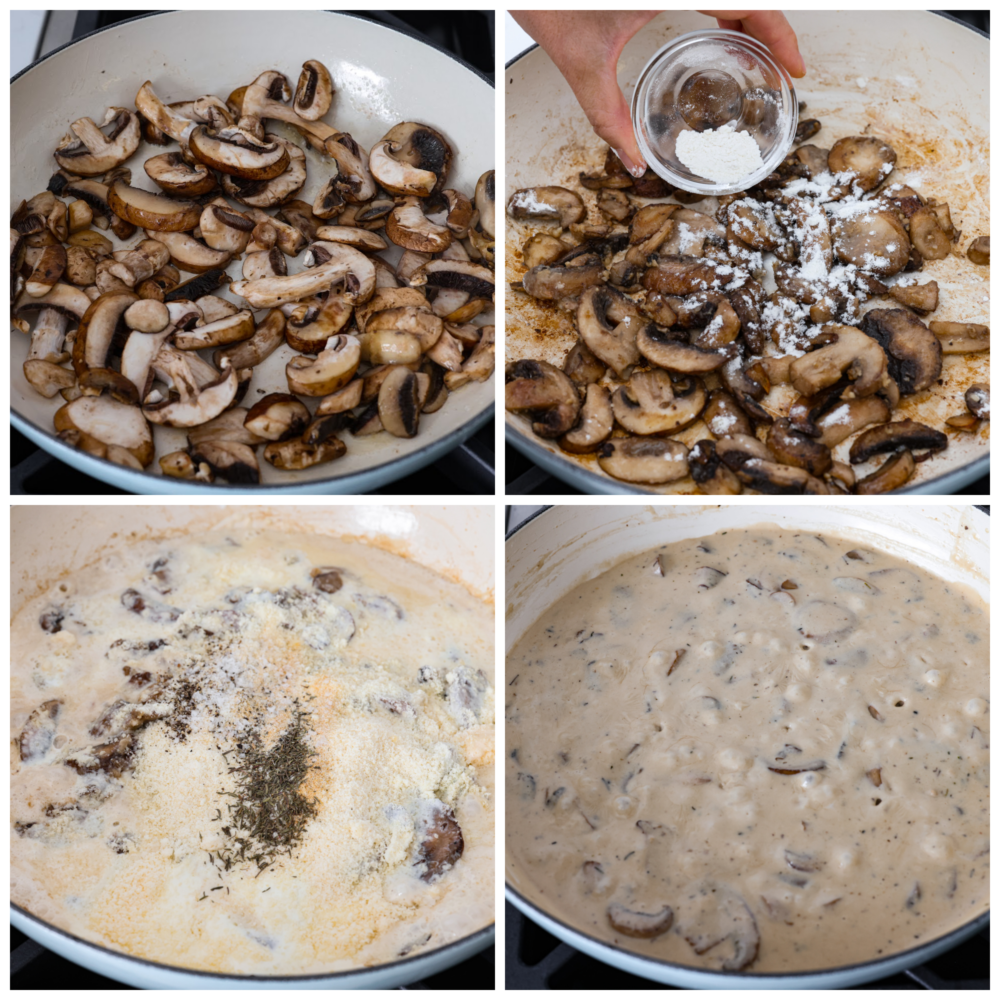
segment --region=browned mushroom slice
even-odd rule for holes
[[[825,483],[811,475],[803,469],[756,458],[752,458],[734,471],[743,484],[766,494],[790,494],[825,495],[830,493],[830,489]]]
[[[612,369],[618,378],[627,378],[631,369],[639,360],[639,351],[636,345],[636,338],[640,325],[638,309],[635,303],[609,286],[599,286],[589,289],[581,296],[576,318],[578,330],[585,345],[601,361]]]
[[[39,759],[48,752],[56,732],[58,719],[63,703],[61,699],[52,699],[43,703],[30,714],[21,732],[18,743],[21,761],[29,761]],[[60,631],[56,628],[48,631]]]
[[[621,427],[630,433],[641,435],[670,433],[687,427],[697,419],[705,404],[705,393],[701,380],[690,376],[679,379],[676,387],[668,372],[661,369],[634,373],[627,385],[619,388],[612,394],[612,405],[615,417]]]
[[[876,455],[904,448],[909,450],[928,449],[933,452],[945,449],[947,445],[946,435],[925,425],[908,419],[874,427],[864,432],[853,442],[850,452],[851,464],[859,464],[867,461]]]
[[[721,438],[716,442],[715,449],[720,459],[731,469],[737,469],[751,459],[755,458],[773,462],[774,457],[767,446],[754,436],[740,433],[734,433]]]
[[[562,366],[563,370],[577,386],[585,386],[599,381],[605,374],[607,369],[604,363],[599,360],[582,340],[578,340],[568,354]]]
[[[988,266],[989,264],[990,236],[982,236],[976,238],[970,245],[967,251],[967,256],[970,261],[976,264]]]
[[[607,917],[610,925],[616,932],[629,937],[644,939],[653,939],[669,931],[673,923],[674,913],[670,906],[665,906],[657,912],[651,913],[640,912],[627,908],[619,903],[612,903],[607,910]]]
[[[634,483],[659,484],[675,481],[688,474],[687,447],[681,442],[656,438],[616,438],[606,442],[599,451],[598,463],[604,471],[615,478]]]
[[[892,147],[881,140],[868,136],[855,136],[841,139],[833,145],[828,157],[829,171],[835,175],[846,172],[852,175],[850,185],[859,187],[861,191],[870,191],[879,185],[891,172],[896,161],[896,155]]]
[[[427,882],[435,882],[454,866],[462,856],[464,849],[464,842],[461,829],[452,811],[438,800],[422,807],[416,823],[419,843],[415,864],[424,866],[420,878]]]
[[[819,430],[819,441],[830,449],[863,428],[874,423],[882,423],[890,420],[890,408],[882,397],[874,395],[860,399],[840,401],[831,409],[816,419],[814,427]]]
[[[552,299],[571,298],[581,295],[587,288],[602,283],[605,265],[597,255],[586,255],[574,259],[566,265],[540,265],[525,273],[522,278],[522,287],[527,294],[540,299]]]
[[[685,295],[712,289],[718,276],[715,265],[707,260],[679,255],[668,255],[658,259],[656,265],[645,272],[642,279],[642,285],[647,291],[658,292],[669,295]]]
[[[903,486],[911,477],[915,469],[915,462],[912,455],[909,451],[904,451],[889,459],[875,472],[858,481],[855,488],[856,494],[869,495],[890,492]]]
[[[108,188],[108,203],[115,215],[145,229],[166,232],[182,232],[194,229],[198,224],[202,209],[197,203],[168,197],[131,187],[119,179]]]
[[[213,475],[221,477],[234,484],[242,483],[253,484],[260,483],[259,466],[254,448],[242,441],[205,439],[191,442],[190,453],[193,462],[207,467]],[[255,444],[260,440],[252,436]]]
[[[951,354],[972,353],[989,349],[989,329],[986,325],[960,323],[941,321],[931,321],[928,328],[939,340],[943,354]]]
[[[716,450],[715,442],[710,439],[704,439],[695,444],[688,457],[690,473],[692,478],[704,494],[715,495],[739,495],[742,491],[742,485],[737,477],[722,461]]]
[[[773,422],[768,434],[767,444],[778,462],[802,468],[812,475],[818,477],[828,471],[832,463],[832,457],[829,447],[822,442],[794,430],[788,418],[782,418]]]
[[[624,191],[607,188],[602,188],[597,197],[597,206],[605,215],[619,223],[625,223],[629,221],[635,212],[635,206],[632,205]]]
[[[773,251],[786,239],[774,215],[773,207],[768,203],[748,197],[729,205],[727,216],[727,234],[730,238],[734,237],[743,243],[755,249],[769,251]]]
[[[764,298],[763,290],[759,284],[750,277],[741,287],[728,293],[729,300],[740,322],[740,327],[744,340],[753,354],[760,354],[764,351],[766,331],[761,320],[760,310],[763,306]]]
[[[146,598],[133,588],[127,588],[121,596],[121,603],[126,609],[155,623],[166,623],[176,621],[183,613],[180,609]]]
[[[648,256],[660,248],[665,241],[671,237],[674,229],[673,215],[677,210],[677,206],[656,204],[645,206],[638,211],[632,219],[629,226],[628,242],[631,248],[627,255],[629,261],[638,266],[644,265]]]
[[[135,745],[136,737],[132,734],[126,734],[112,742],[98,745],[79,751],[65,759],[64,763],[81,774],[87,774],[101,770],[116,778],[120,778],[122,774],[134,767]]]
[[[734,434],[753,435],[753,427],[745,412],[738,405],[732,395],[721,389],[714,389],[709,395],[702,417],[710,432],[718,438]]]
[[[965,399],[968,409],[977,419],[990,420],[990,394],[989,385],[982,383],[977,383],[970,386],[965,393]]]
[[[888,295],[901,304],[922,315],[932,312],[937,308],[939,289],[936,281],[931,281],[923,284],[903,285],[895,285],[888,290]]]
[[[856,328],[845,326],[828,326],[825,334],[813,341],[821,347],[797,359],[790,365],[790,375],[793,387],[804,396],[810,396],[822,389],[838,382],[842,374],[846,374],[853,382],[845,391],[844,395],[859,397],[873,394],[885,385],[888,373],[886,356],[880,345]]]
[[[726,971],[738,971],[746,968],[754,962],[758,953],[760,938],[755,918],[743,898],[727,886],[707,881],[695,891],[687,894],[683,911],[681,933],[697,954],[702,955],[723,944],[730,945],[724,958],[720,953],[720,968]]]
[[[834,251],[839,260],[847,264],[854,264],[860,269],[884,276],[896,274],[905,267],[909,258],[911,246],[909,237],[897,214],[889,204],[875,200],[866,202],[850,202],[834,210],[832,230]]]
[[[936,213],[931,207],[925,206],[914,212],[910,217],[909,233],[911,242],[925,260],[937,260],[946,258],[951,251],[951,243],[948,235],[941,227]]]
[[[730,349],[706,350],[677,339],[670,332],[662,330],[653,324],[649,324],[638,332],[636,345],[642,355],[655,365],[672,371],[689,374],[703,374],[720,368],[731,356]]]
[[[564,373],[545,361],[522,360],[508,367],[505,394],[505,404],[507,409],[517,413],[526,413],[533,421],[532,428],[540,437],[557,438],[575,427],[580,408],[580,398],[574,385]]]
[[[281,442],[273,442],[265,447],[263,454],[265,459],[277,468],[284,470],[298,471],[331,461],[343,456],[346,452],[346,445],[339,438],[330,437],[317,444],[308,444],[303,439],[295,438]]]
[[[282,441],[300,434],[309,422],[310,417],[308,409],[294,395],[283,393],[271,393],[259,400],[248,412],[244,421],[245,427],[254,435],[269,441]]]
[[[608,391],[605,387],[591,383],[586,387],[586,396],[580,411],[579,421],[577,425],[559,439],[559,445],[565,451],[576,454],[593,453],[610,435],[613,428],[614,416]]]
[[[419,375],[401,366],[395,366],[381,383],[378,398],[379,415],[384,429],[395,437],[410,438],[417,434],[421,405],[419,385]]]
[[[540,265],[551,264],[566,252],[568,248],[567,244],[556,237],[546,233],[536,233],[527,240],[522,249],[522,261],[525,267],[530,270]]]
[[[585,217],[586,210],[579,196],[566,188],[555,186],[541,186],[515,191],[508,203],[508,212],[511,217],[517,219],[533,218],[558,220],[563,229]]]

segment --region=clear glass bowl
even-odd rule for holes
[[[651,58],[640,75],[632,98],[631,113],[638,144],[651,170],[685,192],[707,195],[724,195],[747,189],[773,172],[791,149],[798,122],[798,103],[792,80],[764,45],[742,33],[718,28],[684,34],[663,47]],[[676,151],[677,137],[682,131],[716,129],[728,124],[748,133],[758,145],[763,166],[735,182],[718,183],[694,173],[679,160]]]

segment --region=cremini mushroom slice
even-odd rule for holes
[[[293,357],[286,366],[286,376],[290,392],[306,396],[325,396],[343,387],[353,378],[361,359],[361,346],[357,337],[341,334],[329,340],[325,349],[314,358],[299,356]]]
[[[241,272],[245,280],[251,281],[287,275],[287,262],[283,253],[277,246],[273,246],[268,249],[248,253],[244,259]]]
[[[932,280],[923,284],[902,285],[898,284],[889,288],[888,295],[901,304],[922,315],[928,314],[937,308],[939,288],[937,282]]]
[[[913,245],[925,260],[940,260],[946,258],[951,251],[951,241],[949,235],[941,226],[936,212],[931,206],[924,206],[911,213],[909,220],[909,236]]]
[[[487,325],[480,328],[480,338],[459,372],[447,371],[443,376],[446,387],[450,390],[457,389],[471,380],[480,382],[485,381],[491,376],[495,366],[495,326]]]
[[[64,277],[67,282],[78,287],[86,287],[94,284],[96,280],[96,269],[97,261],[93,252],[79,246],[69,246],[66,250],[66,265]]]
[[[213,354],[213,364],[221,368],[223,358],[227,359],[235,369],[255,368],[274,352],[284,341],[286,321],[281,310],[271,309],[264,320],[258,323],[252,336],[247,340],[219,350]]]
[[[312,121],[319,119],[329,111],[334,91],[332,80],[326,67],[317,60],[309,60],[304,63],[296,88],[292,108],[300,118]]]
[[[137,301],[128,306],[123,315],[124,321],[130,330],[146,333],[157,333],[163,330],[170,321],[170,312],[167,306],[161,302],[154,300],[147,299]]]
[[[765,443],[752,435],[733,433],[718,440],[715,444],[716,453],[728,467],[735,470],[741,467],[752,458],[773,462],[774,457]]]
[[[67,241],[70,247],[78,247],[85,248],[99,257],[110,255],[115,247],[108,238],[92,230],[84,230],[79,232],[72,233]]]
[[[269,142],[284,150],[288,160],[288,165],[281,173],[271,179],[261,178],[250,178],[234,174],[223,174],[222,179],[223,190],[229,195],[245,205],[260,208],[272,207],[289,198],[303,186],[307,177],[307,168],[304,152],[297,145],[271,133],[267,133],[266,138]]]
[[[513,412],[527,414],[532,420],[532,428],[540,437],[553,438],[560,437],[575,426],[580,411],[580,398],[574,385],[563,372],[545,361],[523,360],[508,367],[505,394],[505,407]]]
[[[706,425],[713,435],[718,438],[734,434],[753,435],[753,428],[749,418],[731,394],[721,389],[715,389],[710,393],[705,407],[701,415]]]
[[[977,418],[983,420],[990,420],[990,394],[989,385],[982,383],[977,383],[970,386],[966,391],[964,396],[969,412]]]
[[[430,261],[413,274],[413,279],[422,278],[427,288],[455,290],[465,292],[474,298],[493,302],[495,291],[495,275],[489,268],[466,261],[445,258]]]
[[[426,197],[443,189],[452,161],[452,150],[446,139],[432,127],[417,123],[405,122],[396,125],[371,149],[369,160],[371,174],[384,189],[396,195]]]
[[[319,297],[295,304],[290,303],[280,308],[287,318],[285,330],[285,340],[294,350],[312,355],[321,349],[328,339],[344,330],[351,318],[353,310],[353,298],[344,292],[330,292],[325,299]]]
[[[76,378],[73,372],[53,362],[46,360],[29,358],[23,364],[23,373],[25,378],[35,391],[47,398],[52,398],[63,389],[67,389],[75,385]]]
[[[583,342],[593,355],[613,370],[618,379],[628,378],[631,368],[639,362],[640,355],[636,340],[641,324],[638,308],[635,303],[611,287],[605,285],[587,289],[581,297],[576,316],[577,327]]]
[[[419,340],[411,334],[390,330],[380,330],[361,334],[359,338],[362,352],[362,360],[374,366],[386,365],[409,365],[418,363],[422,353]]]
[[[378,252],[386,249],[388,245],[384,239],[373,232],[357,227],[339,226],[321,226],[315,227],[314,241],[328,241],[336,243],[342,243],[369,252]]]
[[[212,474],[235,484],[256,484],[260,482],[258,461],[253,448],[244,443],[227,440],[204,440],[190,446],[190,453],[193,461],[199,466],[204,465],[208,467]]]
[[[929,326],[930,332],[938,338],[943,354],[955,354],[970,353],[989,350],[990,344],[990,331],[986,325],[939,321],[930,321]]]
[[[215,476],[207,462],[202,461],[196,462],[187,451],[176,451],[163,456],[158,460],[163,475],[175,478],[211,483],[215,481]]]
[[[557,186],[542,186],[538,187],[521,189],[514,192],[508,202],[508,214],[514,219],[548,219],[557,220],[562,228],[567,228],[585,217],[586,211],[584,204],[578,195],[568,189]]]
[[[325,248],[335,248],[326,262],[293,275],[232,282],[229,290],[245,299],[249,305],[256,309],[300,300],[325,290],[340,282],[347,282],[349,288],[359,301],[366,301],[374,291],[375,269],[370,260],[360,251],[342,244],[327,244]]]
[[[14,316],[24,325],[23,329],[27,332],[27,318],[33,314],[37,315],[31,335],[29,359],[45,360],[57,363],[65,360],[67,356],[64,346],[67,332],[77,327],[90,308],[92,302],[83,291],[68,284],[57,283],[44,296],[34,297],[23,291],[14,304]]]
[[[862,191],[869,191],[875,188],[891,173],[896,161],[896,154],[892,147],[883,141],[871,136],[856,136],[842,138],[834,144],[828,155],[828,167],[831,173],[836,174],[847,173],[851,175],[848,180],[849,184],[857,187]]]
[[[861,329],[881,346],[887,357],[889,373],[897,383],[902,394],[910,394],[926,389],[938,379],[942,366],[942,347],[935,335],[918,319],[905,309],[876,309],[868,312],[861,321]]]
[[[495,235],[495,170],[489,170],[480,176],[477,182],[475,197],[475,205],[479,215],[479,225],[485,234],[492,239]]]
[[[147,230],[147,235],[166,246],[170,256],[170,262],[180,270],[195,273],[214,271],[224,268],[233,255],[228,251],[212,249],[186,232],[160,232],[153,230]]]
[[[218,347],[247,340],[254,334],[255,326],[252,311],[242,310],[231,315],[207,324],[178,332],[173,341],[180,350],[195,350]]]
[[[694,377],[682,377],[678,382],[677,392],[669,373],[662,369],[633,373],[626,385],[618,388],[611,397],[615,417],[621,427],[631,434],[645,435],[670,433],[687,427],[697,419],[705,405],[706,396],[701,381]]]
[[[852,444],[850,451],[850,460],[852,464],[859,464],[867,461],[876,455],[905,448],[909,451],[928,449],[931,453],[947,448],[948,440],[946,435],[926,425],[907,418],[873,427],[863,432]]]
[[[281,441],[301,435],[310,420],[309,410],[293,395],[282,393],[272,393],[265,396],[252,406],[245,417],[244,426],[256,436],[268,441]]]
[[[879,343],[856,328],[847,326],[830,326],[823,329],[827,331],[813,342],[822,346],[790,363],[790,376],[793,387],[804,396],[809,396],[836,382],[846,373],[852,384],[843,392],[846,398],[855,398],[873,394],[887,385],[888,371],[886,355]]]
[[[199,221],[200,236],[211,249],[225,251],[235,255],[241,254],[246,248],[255,225],[254,220],[244,213],[233,210],[223,198],[217,198],[203,207]]]
[[[989,262],[990,236],[979,236],[970,245],[967,250],[967,256],[970,261],[975,264],[988,266]]]
[[[67,260],[66,249],[62,246],[57,244],[43,249],[33,269],[25,282],[25,290],[30,297],[42,297],[48,294],[56,283],[60,281],[66,268]]]
[[[554,235],[539,232],[532,235],[525,243],[522,248],[522,262],[529,271],[541,265],[548,265],[553,263],[570,249],[567,244]]]
[[[331,461],[343,456],[346,452],[346,445],[338,437],[331,437],[318,444],[310,445],[299,439],[294,439],[283,442],[275,442],[266,446],[263,453],[266,460],[277,468],[285,470],[300,470]]]
[[[890,419],[890,407],[881,396],[873,395],[859,399],[840,401],[815,421],[815,427],[820,431],[819,442],[829,448],[833,447],[870,424],[883,423]]]
[[[679,441],[642,437],[608,439],[598,450],[598,464],[607,473],[615,478],[628,482],[644,484],[661,484],[675,481],[688,475],[688,448]]]
[[[378,401],[378,412],[384,429],[395,437],[408,438],[414,437],[418,430],[421,401],[419,397],[419,374],[409,370],[405,367],[393,366],[379,388]]]
[[[890,203],[874,200],[848,202],[834,207],[832,220],[833,248],[838,259],[846,264],[854,264],[860,269],[883,277],[895,274],[906,266],[910,253],[910,237]]]
[[[283,204],[276,215],[301,233],[304,242],[310,242],[318,238],[317,229],[321,223],[321,219],[313,214],[312,207],[305,202],[294,199]]]
[[[905,450],[895,456],[890,458],[875,472],[856,482],[855,493],[861,495],[870,495],[890,492],[903,486],[911,478],[916,467],[912,454]]]
[[[249,411],[241,407],[234,407],[225,411],[215,418],[188,430],[187,435],[188,444],[193,448],[210,441],[238,443],[253,447],[265,440],[255,434],[245,426],[245,420]]]
[[[463,364],[463,352],[461,343],[447,330],[442,330],[440,337],[426,352],[428,358],[447,371],[460,371]]]
[[[367,319],[364,332],[369,333],[385,330],[411,334],[418,340],[421,352],[425,352],[432,348],[444,332],[444,321],[427,308],[413,305],[407,305],[380,311]]]
[[[190,164],[177,151],[159,154],[149,158],[144,163],[144,170],[154,183],[169,194],[185,198],[194,198],[211,192],[216,186],[215,178],[205,165],[200,163]]]
[[[109,202],[109,186],[92,179],[81,179],[66,185],[64,193],[85,201],[91,208],[94,216],[93,224],[101,229],[110,228],[118,238],[124,240],[130,238],[135,232],[135,225],[112,211]]]
[[[344,413],[357,407],[362,401],[363,379],[355,378],[344,387],[322,398],[315,411],[315,416],[319,417]]]
[[[86,229],[91,225],[93,218],[93,210],[84,200],[78,199],[71,202],[67,208],[67,221],[68,231],[70,235],[74,234]]]
[[[440,253],[448,247],[453,237],[447,226],[440,226],[430,221],[424,213],[421,200],[413,196],[407,196],[400,199],[386,221],[386,236],[396,245],[407,249],[425,253]]]
[[[611,434],[614,422],[614,415],[608,389],[595,383],[586,386],[586,396],[581,407],[578,424],[559,439],[559,446],[565,451],[576,454],[594,453]]]
[[[724,463],[716,451],[715,442],[710,439],[703,439],[695,444],[688,456],[690,474],[702,493],[712,495],[739,495],[742,491],[742,484],[733,471]]]
[[[96,442],[105,447],[116,446],[125,450],[144,468],[152,462],[155,450],[149,427],[139,407],[120,403],[107,396],[83,396],[61,407],[52,418],[57,432],[76,432],[81,436],[74,441],[75,446],[90,450]]]
[[[103,368],[107,366],[107,360],[119,323],[128,307],[139,299],[134,292],[127,290],[116,294],[103,295],[90,305],[80,322],[73,345],[73,365],[77,373],[81,374],[90,368]]]
[[[597,255],[576,258],[569,264],[538,265],[523,275],[522,280],[523,291],[535,298],[542,299],[574,298],[582,294],[587,288],[603,283],[605,272],[604,264]]]
[[[758,458],[750,458],[734,471],[742,483],[765,494],[794,494],[825,495],[830,493],[830,488],[821,480],[813,476],[804,469]]]
[[[192,427],[203,423],[217,416],[232,404],[236,396],[238,380],[237,372],[228,363],[228,358],[216,380],[202,386],[190,384],[184,390],[172,389],[163,399],[151,400],[148,395],[143,403],[142,411],[146,418],[154,423],[175,427]]]
[[[192,118],[180,113],[178,108],[164,104],[154,92],[151,81],[146,80],[138,91],[135,100],[136,109],[145,119],[161,132],[178,142],[182,148],[186,148],[189,137],[199,123]]]
[[[108,188],[108,202],[111,209],[117,216],[145,229],[166,232],[182,232],[194,229],[198,224],[201,213],[201,206],[194,202],[173,199],[132,187],[120,180],[115,182]]]
[[[630,937],[644,939],[653,939],[669,931],[673,924],[674,912],[670,906],[665,906],[659,911],[652,913],[641,912],[627,908],[619,903],[612,903],[607,910],[607,917],[610,925],[618,933]]]
[[[125,161],[134,153],[140,140],[139,118],[135,113],[125,108],[110,107],[100,127],[91,118],[80,118],[69,126],[76,137],[68,136],[62,140],[54,155],[60,167],[78,176],[91,177],[105,174]],[[112,126],[106,135],[102,129]]]
[[[769,429],[766,444],[779,463],[798,467],[817,477],[824,475],[832,466],[832,455],[829,448],[825,443],[795,430],[788,418],[781,418],[774,421]]]
[[[113,369],[103,368],[91,368],[81,374],[77,378],[77,385],[82,395],[96,396],[106,392],[108,396],[122,403],[134,405],[139,402],[139,394],[135,385],[126,377]]]
[[[679,339],[674,339],[672,334],[651,323],[642,327],[637,334],[636,345],[641,355],[656,366],[680,373],[691,374],[702,374],[713,371],[721,367],[730,359],[730,353],[725,350],[706,350]]]

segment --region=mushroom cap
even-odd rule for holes
[[[637,333],[636,345],[641,355],[654,365],[673,371],[689,374],[701,374],[713,371],[723,366],[731,357],[731,349],[706,350],[681,340],[671,339],[669,334],[652,324],[648,324]]]
[[[414,251],[426,253],[439,253],[446,249],[452,241],[452,234],[447,226],[440,226],[430,221],[424,213],[422,203],[418,197],[408,196],[401,199],[394,208],[386,221],[386,236],[398,246]]]
[[[695,377],[683,377],[678,381],[681,391],[675,393],[675,386],[668,372],[660,369],[634,373],[626,386],[619,387],[612,396],[612,404],[615,417],[621,427],[630,433],[641,435],[670,433],[687,427],[697,419],[704,407],[706,397],[701,381]]]
[[[171,194],[192,198],[207,194],[216,187],[216,180],[204,164],[187,164],[180,152],[174,151],[158,154],[146,159],[143,166],[146,173],[159,187]]]
[[[319,60],[309,60],[304,63],[296,88],[292,108],[299,117],[311,121],[317,120],[329,111],[334,91],[332,80],[328,70]]]
[[[879,344],[887,356],[889,373],[897,383],[902,394],[910,394],[926,389],[938,379],[942,368],[942,349],[940,341],[919,319],[906,309],[877,309],[867,312],[861,322],[861,330]]]
[[[580,398],[574,385],[564,373],[546,361],[522,360],[509,367],[505,392],[505,407],[515,413],[526,413],[533,419],[532,428],[540,437],[557,438],[569,431],[576,423],[580,408]]]
[[[611,435],[614,423],[614,415],[608,390],[603,386],[591,382],[586,388],[586,396],[581,408],[577,425],[559,439],[559,446],[565,451],[575,454],[593,453]]]
[[[879,185],[891,172],[896,161],[896,154],[891,146],[879,139],[869,136],[853,136],[843,138],[836,142],[829,152],[827,161],[830,172],[836,175],[845,172],[853,174],[851,184],[859,187],[863,191],[870,191]]]
[[[859,464],[867,461],[875,455],[905,448],[910,451],[928,449],[933,452],[945,449],[949,443],[945,434],[926,425],[909,419],[905,419],[873,427],[859,435],[852,444],[850,452],[850,460],[852,464]]]
[[[117,180],[108,188],[108,204],[115,215],[137,226],[158,232],[182,232],[194,229],[198,224],[202,211],[201,206],[194,202],[175,199],[132,187],[121,180]]]
[[[450,169],[453,153],[450,145],[441,133],[429,126],[413,122],[404,122],[396,125],[372,148],[369,160],[372,175],[382,187],[396,195],[426,197],[443,189]]]
[[[605,472],[614,477],[628,482],[648,484],[660,484],[675,481],[688,475],[688,448],[679,441],[645,437],[608,439],[599,450],[598,464]]]
[[[535,218],[557,220],[563,229],[585,218],[586,209],[580,197],[574,192],[563,187],[551,185],[520,189],[512,194],[508,202],[508,213],[512,218],[519,219]]]
[[[822,347],[792,361],[789,372],[793,387],[804,396],[810,396],[822,389],[837,382],[845,372],[852,380],[852,384],[845,394],[860,397],[873,394],[886,385],[888,372],[886,354],[875,341],[856,328],[845,326],[830,326],[825,328],[826,332],[812,342]]]
[[[124,108],[112,107],[107,110],[103,125],[99,127],[89,118],[78,119],[70,126],[78,139],[66,141],[53,154],[60,167],[78,176],[89,177],[103,175],[128,159],[137,150],[141,135],[139,117],[132,111]],[[106,135],[100,129],[113,123],[115,127]]]

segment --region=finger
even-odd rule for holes
[[[635,138],[630,110],[613,74],[595,79],[591,77],[584,88],[576,93],[582,107],[597,135],[611,146],[628,171],[634,176],[640,177],[647,168]]]
[[[800,78],[806,75],[806,68],[798,47],[797,37],[789,22],[780,11],[701,11],[701,13],[716,17],[719,27],[725,30],[743,31],[767,46],[776,58],[794,78]]]

